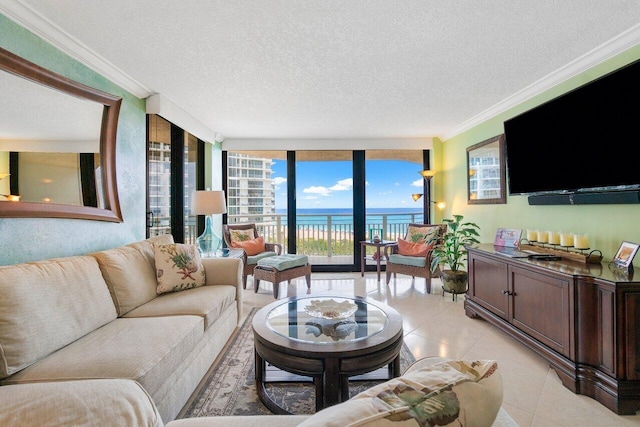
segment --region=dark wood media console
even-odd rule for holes
[[[557,373],[563,384],[575,393],[590,396],[620,415],[632,415],[640,410],[640,280],[634,282],[633,275],[623,274],[609,268],[607,264],[583,264],[572,261],[547,261],[510,258],[496,253],[490,243],[468,248],[469,290],[464,304],[466,316],[482,318],[504,331],[546,359]]]

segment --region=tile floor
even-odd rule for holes
[[[591,398],[574,394],[563,386],[555,373],[543,359],[507,335],[481,319],[471,319],[465,316],[463,306],[464,296],[459,296],[456,302],[452,301],[451,295],[442,296],[441,285],[438,279],[434,279],[431,295],[426,293],[424,279],[417,278],[414,283],[409,276],[399,276],[388,285],[384,284],[384,276],[379,284],[375,272],[367,272],[363,278],[359,273],[312,273],[311,294],[365,296],[385,303],[396,309],[404,318],[405,341],[416,358],[431,356],[459,358],[496,359],[499,364],[504,386],[503,407],[521,427],[534,426],[640,426],[640,412],[633,416],[619,416]],[[261,281],[258,293],[253,293],[253,279],[249,278],[247,288],[244,292],[243,313],[244,317],[254,307],[260,307],[274,301],[272,283]],[[279,298],[298,295],[302,296],[308,293],[304,278],[280,283]]]

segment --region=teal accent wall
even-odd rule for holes
[[[46,218],[0,218],[0,265],[82,254],[118,246],[145,238],[146,185],[146,123],[145,100],[139,99],[23,28],[0,13],[0,46],[41,66],[87,85],[123,98],[119,120],[117,136],[116,165],[118,190],[124,223],[82,220]]]
[[[463,214],[466,220],[476,222],[481,228],[482,242],[492,242],[496,229],[501,227],[526,229],[530,228],[572,232],[589,233],[590,247],[601,250],[606,262],[614,256],[622,241],[640,242],[640,204],[622,205],[529,206],[527,196],[507,196],[507,205],[467,205],[466,162],[466,148],[491,137],[504,133],[503,121],[640,58],[640,46],[636,46],[533,98],[524,103],[449,140],[434,145],[436,152],[436,168],[439,172],[435,178],[435,200],[446,200],[447,206],[443,214],[437,214],[437,219],[449,218],[454,214]],[[598,150],[612,149],[617,141],[603,141],[601,147],[584,147],[593,150],[593,164],[584,166],[588,173],[599,173]],[[553,148],[545,143],[544,125],[540,125],[539,149],[548,151],[553,157]],[[545,165],[532,165],[531,178],[544,173]],[[640,256],[633,263],[640,266]],[[628,152],[620,155],[632,155]]]

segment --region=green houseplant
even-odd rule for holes
[[[443,285],[443,290],[454,294],[454,299],[456,294],[463,293],[467,291],[468,272],[462,269],[466,262],[466,250],[465,245],[481,243],[478,239],[480,226],[472,222],[463,222],[463,215],[453,215],[453,219],[444,219],[443,222],[447,224],[447,230],[438,241],[433,242],[435,246],[432,253],[432,258],[430,267],[432,272],[436,272],[439,266]]]

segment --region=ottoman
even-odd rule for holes
[[[290,254],[283,254],[266,258],[259,260],[254,270],[254,293],[258,292],[260,280],[265,280],[273,283],[273,290],[274,298],[277,299],[279,291],[279,283],[283,281],[289,281],[298,277],[305,276],[308,290],[310,287],[310,282],[311,268],[306,255]]]

